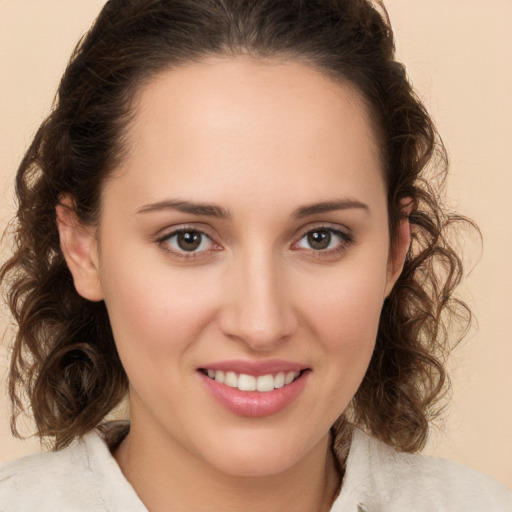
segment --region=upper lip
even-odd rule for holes
[[[238,359],[236,360],[228,360],[209,363],[202,366],[198,369],[211,370],[219,370],[225,372],[231,371],[240,374],[245,374],[254,376],[258,376],[270,374],[275,374],[281,372],[291,372],[289,371],[299,372],[308,368],[308,367],[300,363],[278,359],[257,360],[250,360]]]

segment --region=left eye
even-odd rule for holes
[[[297,244],[297,247],[301,249],[307,249],[317,251],[324,251],[334,249],[347,243],[348,236],[340,231],[324,228],[318,228],[310,231],[303,235]]]
[[[187,252],[189,253],[205,251],[210,249],[213,244],[211,239],[205,234],[199,231],[191,230],[181,230],[176,232],[175,232],[165,239],[165,243],[173,250],[177,252]]]

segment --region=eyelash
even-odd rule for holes
[[[207,252],[217,252],[222,250],[222,247],[213,240],[210,236],[200,229],[185,226],[174,230],[157,239],[158,245],[167,253],[184,260],[193,260],[207,256]],[[314,257],[321,258],[326,258],[335,256],[345,252],[350,245],[355,241],[351,234],[329,226],[324,226],[320,225],[310,229],[303,231],[297,241],[292,244],[292,248],[301,251],[309,251]],[[172,249],[170,246],[170,240],[182,234],[188,233],[199,234],[202,238],[199,247],[207,240],[214,249],[196,250],[188,251],[181,249]],[[335,237],[339,239],[337,246],[333,248],[323,249],[316,250],[312,248],[299,248],[298,245],[306,236],[320,232],[327,232],[331,238],[329,242]]]
[[[170,246],[170,240],[182,234],[190,233],[199,234],[202,238],[199,247],[204,243],[205,239],[209,241],[214,248],[215,252],[222,250],[221,246],[215,243],[211,237],[203,231],[196,228],[184,226],[174,230],[157,239],[158,245],[167,253],[184,260],[194,260],[205,256],[208,250],[196,251],[188,251],[181,249],[172,249]]]
[[[332,258],[345,252],[350,245],[354,243],[354,239],[353,235],[339,229],[324,225],[320,225],[303,231],[298,240],[291,247],[295,247],[306,237],[314,233],[325,232],[329,233],[330,237],[331,237],[330,242],[332,241],[332,237],[338,238],[338,242],[336,246],[330,249],[316,250],[311,248],[303,249],[298,248],[297,250],[302,250],[310,252],[313,257],[320,258]]]

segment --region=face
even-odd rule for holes
[[[128,133],[129,153],[103,190],[99,228],[83,252],[90,254],[90,269],[81,277],[73,270],[78,291],[89,298],[105,300],[118,350],[130,382],[132,429],[145,429],[157,440],[176,446],[196,460],[230,474],[249,475],[273,474],[292,466],[325,443],[331,425],[344,410],[361,383],[373,351],[381,307],[398,274],[401,260],[390,253],[385,187],[377,147],[367,111],[360,97],[349,86],[337,84],[310,67],[294,62],[258,61],[240,57],[191,64],[163,73],[140,91]]]

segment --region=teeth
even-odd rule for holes
[[[284,372],[281,372],[277,374],[274,379],[274,386],[276,389],[279,388],[283,387],[285,384],[285,376]]]
[[[292,371],[286,373],[280,372],[274,375],[270,374],[264,375],[257,377],[246,374],[237,374],[232,371],[225,372],[218,370],[207,370],[205,373],[211,378],[230,387],[237,388],[242,391],[252,391],[267,392],[280,388],[293,382],[301,373]]]
[[[243,391],[255,391],[256,389],[256,378],[253,376],[248,375],[244,374],[240,374],[238,378],[238,389],[242,390]]]
[[[259,376],[256,380],[256,387],[257,391],[264,392],[272,391],[274,388],[274,377],[271,375],[266,375],[262,376]]]
[[[295,372],[291,371],[286,374],[284,383],[285,385],[289,384],[294,380],[295,376]]]
[[[224,384],[230,387],[234,388],[238,387],[238,380],[237,376],[234,372],[230,371],[225,373]]]

